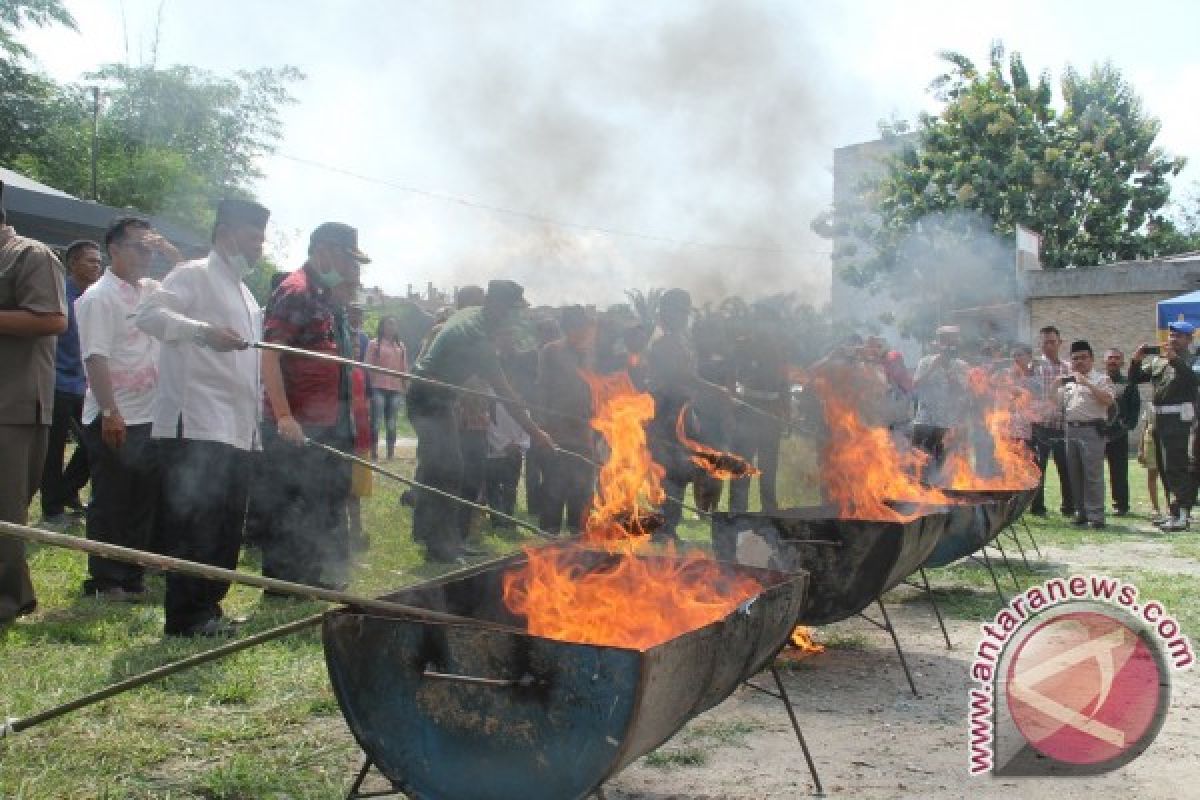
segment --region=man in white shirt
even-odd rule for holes
[[[242,280],[261,256],[269,211],[257,203],[229,198],[218,206],[210,256],[178,265],[139,306],[136,326],[162,343],[159,390],[151,433],[160,449],[164,472],[163,513],[174,556],[228,569],[236,568],[241,547],[251,452],[262,448],[259,435],[260,383],[258,354],[247,346],[261,337],[261,310]],[[225,618],[220,604],[228,591],[229,583],[169,573],[166,581],[165,634],[181,636],[214,636],[230,634],[233,621]]]
[[[180,254],[143,219],[128,217],[114,221],[105,234],[105,245],[112,267],[77,300],[75,307],[82,355],[88,380],[82,417],[92,482],[92,498],[87,510],[86,528],[89,539],[145,550],[153,543],[161,476],[149,436],[158,380],[158,343],[135,327],[132,318],[142,298],[158,288],[158,282],[145,278],[156,252],[175,263]],[[145,594],[142,566],[89,556],[89,577],[84,583],[84,592],[116,600],[133,600]]]
[[[1071,344],[1071,374],[1059,379],[1059,399],[1065,411],[1067,470],[1076,504],[1074,524],[1101,529],[1105,524],[1105,499],[1104,468],[1106,439],[1103,434],[1109,411],[1115,402],[1114,384],[1106,374],[1094,368],[1094,357],[1089,342],[1081,340]]]

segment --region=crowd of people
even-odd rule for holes
[[[700,467],[684,439],[735,453],[757,465],[761,508],[775,511],[781,441],[794,421],[794,384],[803,382],[791,336],[769,304],[755,304],[746,314],[699,323],[688,291],[670,288],[659,299],[655,318],[612,324],[584,306],[568,306],[533,322],[533,346],[521,347],[524,288],[506,279],[464,288],[411,355],[394,317],[384,316],[371,336],[356,301],[362,264],[370,263],[350,225],[330,221],[311,231],[305,264],[278,277],[263,309],[243,281],[261,257],[269,211],[255,202],[230,198],[217,207],[210,253],[189,262],[144,218],[114,220],[101,242],[75,241],[59,260],[49,248],[0,224],[0,362],[8,379],[0,389],[0,467],[14,479],[0,482],[0,519],[25,524],[29,502],[40,488],[43,523],[53,527],[83,513],[87,538],[233,570],[247,537],[261,547],[263,575],[310,586],[345,588],[353,549],[366,547],[359,500],[370,490],[344,453],[377,460],[396,456],[399,413],[403,408],[417,436],[412,536],[430,561],[453,562],[477,553],[470,542],[476,512],[460,499],[492,508],[495,528],[511,527],[523,474],[527,507],[544,533],[577,533],[585,523],[603,453],[596,433],[590,373],[625,373],[630,385],[653,395],[656,413],[646,430],[666,495],[657,541],[675,539],[689,484],[700,510],[715,510],[726,485]],[[1039,355],[1019,344],[1004,359],[989,345],[968,363],[956,328],[942,328],[913,372],[880,337],[852,338],[806,372],[840,361],[866,365],[878,390],[877,421],[928,454],[931,481],[953,442],[968,441],[969,370],[983,366],[1036,400],[1014,418],[1012,436],[1026,441],[1043,469],[1053,457],[1062,483],[1062,512],[1081,525],[1104,526],[1106,458],[1114,513],[1129,513],[1127,434],[1149,419],[1139,457],[1165,484],[1169,511],[1159,520],[1166,531],[1187,529],[1196,494],[1192,447],[1197,385],[1189,324],[1175,323],[1163,352],[1144,345],[1133,354],[1127,375],[1122,352],[1108,350],[1101,370],[1087,341],[1074,341],[1064,362],[1061,335],[1051,326],[1039,332]],[[229,583],[172,573],[166,576],[165,634],[184,636],[226,635],[238,624],[221,609]],[[21,541],[0,536],[0,623],[33,610],[36,601]],[[92,556],[81,590],[106,601],[136,601],[146,595],[145,570],[138,565]],[[729,481],[728,509],[749,510],[751,477]],[[1141,415],[1137,386],[1153,384],[1153,404]],[[1031,512],[1047,513],[1040,488]],[[162,262],[170,266],[161,281],[150,276]]]

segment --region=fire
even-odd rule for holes
[[[676,421],[676,434],[679,441],[689,452],[691,461],[713,477],[722,480],[745,478],[761,475],[761,471],[750,462],[737,455],[716,450],[687,437],[685,429],[685,421],[689,407],[686,403],[681,409]]]
[[[1028,390],[982,373],[982,377],[969,380],[968,387],[983,410],[983,426],[990,441],[990,464],[973,464],[963,442],[948,452],[941,474],[941,483],[948,488],[961,490],[1033,488],[1038,482],[1039,474],[1033,455],[1022,441],[1013,436],[1014,424],[1018,415],[1031,420],[1034,398]]]
[[[627,375],[599,376],[583,373],[592,390],[595,412],[592,427],[605,437],[610,453],[599,474],[599,484],[582,538],[586,547],[527,547],[527,563],[503,576],[503,593],[506,607],[524,617],[531,634],[559,640],[643,650],[718,620],[763,590],[761,584],[750,578],[725,572],[709,555],[694,550],[680,558],[670,546],[664,555],[651,555],[646,538],[634,535],[647,527],[657,505],[666,498],[660,483],[665,472],[650,456],[644,425],[655,415],[653,398],[634,389]]]
[[[921,484],[918,477],[928,457],[917,449],[899,451],[889,431],[881,425],[870,425],[862,417],[847,388],[859,383],[853,367],[829,366],[812,377],[811,385],[821,399],[829,436],[822,449],[823,489],[828,500],[837,506],[840,518],[848,518],[896,521],[908,519],[887,504],[888,500],[897,500],[929,504],[946,504],[944,493]]]
[[[804,653],[817,654],[821,653],[825,651],[825,646],[817,642],[813,636],[814,632],[813,628],[805,626],[796,626],[793,631],[790,637],[790,644]]]

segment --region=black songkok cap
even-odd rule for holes
[[[259,203],[238,198],[226,198],[219,203],[216,213],[216,224],[249,225],[261,229],[265,228],[269,219],[270,211]]]
[[[1077,340],[1072,343],[1070,349],[1071,354],[1078,352],[1086,352],[1090,354],[1094,354],[1092,348],[1087,340]]]
[[[529,305],[523,297],[523,287],[514,281],[499,279],[489,281],[486,294],[485,305],[492,307],[504,309],[515,309],[524,308]]]

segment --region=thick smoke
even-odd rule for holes
[[[825,243],[810,232],[808,223],[827,203],[832,142],[824,84],[830,79],[812,66],[821,62],[821,46],[808,38],[799,19],[745,4],[706,3],[671,7],[671,19],[654,6],[642,11],[628,7],[624,26],[600,25],[555,31],[556,21],[510,20],[504,30],[536,29],[553,35],[537,40],[497,34],[493,25],[463,17],[463,39],[474,43],[451,78],[430,92],[429,120],[458,144],[457,153],[492,202],[561,220],[654,234],[676,241],[651,241],[495,217],[500,234],[482,237],[477,251],[450,267],[443,283],[479,282],[500,272],[524,281],[537,301],[619,299],[623,286],[682,285],[703,301],[734,293],[753,296],[787,290],[823,293],[828,280]],[[744,249],[682,245],[679,241],[743,245]]]

